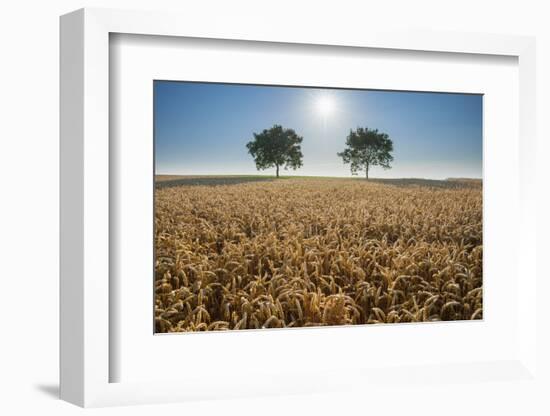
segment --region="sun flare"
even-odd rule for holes
[[[316,109],[319,114],[324,118],[326,118],[330,116],[334,113],[335,109],[335,102],[333,98],[329,96],[324,95],[319,97],[316,102]]]

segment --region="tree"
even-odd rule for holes
[[[247,144],[248,151],[254,159],[257,169],[261,170],[273,167],[276,167],[276,176],[279,177],[279,167],[296,169],[302,166],[302,159],[303,157],[300,144],[304,138],[297,135],[293,129],[286,129],[279,125],[275,125],[269,129],[265,129],[260,133],[253,133],[254,139]]]
[[[375,166],[380,166],[386,169],[390,168],[390,162],[394,160],[391,154],[393,150],[393,143],[387,134],[380,132],[376,129],[363,128],[359,127],[354,131],[352,129],[346,139],[346,144],[347,148],[342,152],[336,153],[342,158],[344,163],[350,163],[351,174],[356,176],[358,171],[365,170],[366,178],[368,180],[370,167]]]

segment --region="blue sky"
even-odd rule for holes
[[[276,124],[293,129],[304,138],[302,145],[303,167],[297,170],[280,171],[282,175],[351,176],[349,165],[344,165],[336,153],[343,150],[349,130],[361,127],[375,128],[388,134],[394,144],[392,169],[372,168],[370,177],[393,178],[413,177],[441,179],[449,177],[482,177],[482,95],[331,89],[160,81],[155,81],[154,123],[155,135],[155,166],[157,174],[203,175],[208,174],[274,174],[274,168],[257,172],[253,159],[247,152],[246,143],[253,139],[253,132],[259,132]]]

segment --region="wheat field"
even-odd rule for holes
[[[411,322],[482,319],[482,181],[369,181],[358,179],[298,178],[271,180],[212,180],[177,183],[177,177],[169,177],[169,186],[156,186],[155,193],[155,332],[177,332]]]

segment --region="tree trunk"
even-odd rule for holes
[[[276,177],[279,178],[279,166],[277,163],[276,168]]]
[[[369,178],[369,174],[368,176],[369,172],[369,167],[367,163],[366,168],[366,180],[370,179]]]

